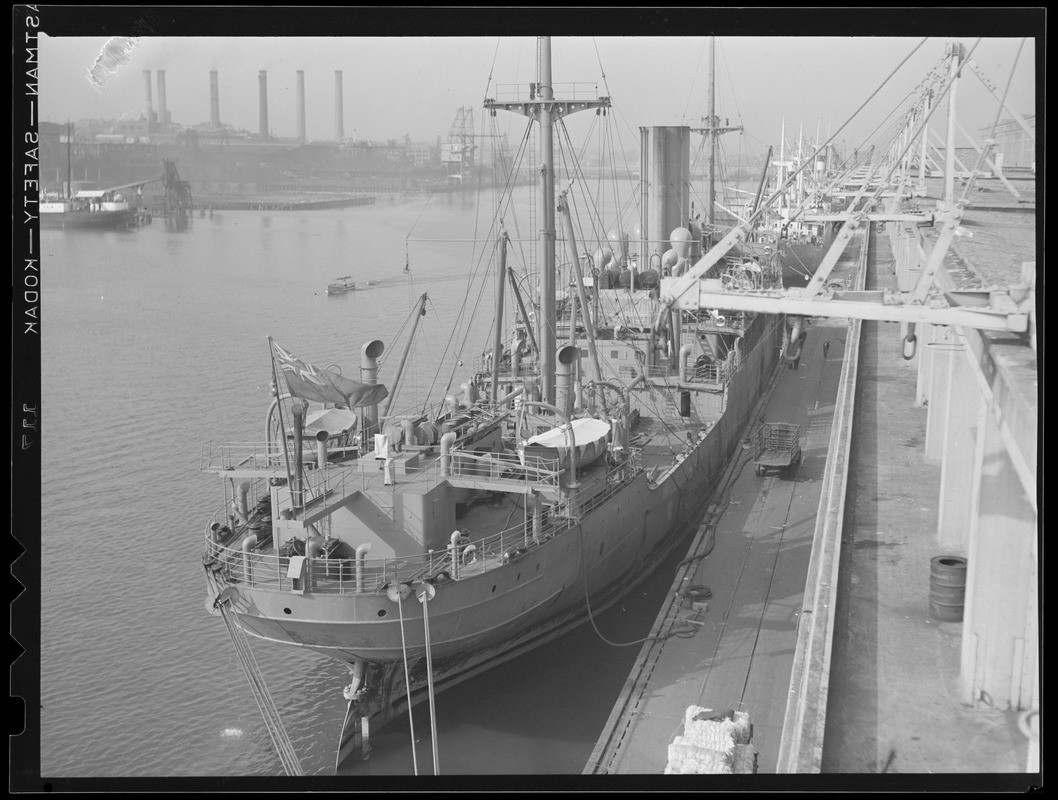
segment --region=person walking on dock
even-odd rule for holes
[[[824,342],[823,347],[823,351],[824,359],[826,360],[828,356],[829,346],[829,340],[828,340]]]

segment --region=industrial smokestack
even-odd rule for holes
[[[343,99],[342,82],[342,71],[335,71],[335,139],[344,139]]]
[[[144,83],[145,87],[146,109],[146,116],[149,127],[152,120],[153,111],[152,92],[152,85],[151,70],[143,70]]]
[[[166,103],[165,72],[162,69],[157,71],[158,95],[159,108],[158,112],[159,122],[166,126],[169,122],[169,120]]]
[[[300,142],[306,142],[305,96],[304,75],[304,71],[298,69],[297,74],[297,137]]]
[[[259,102],[260,106],[259,119],[260,138],[268,138],[268,120],[267,97],[267,72],[262,69],[259,73]]]
[[[217,70],[211,70],[210,74],[210,125],[211,129],[216,130],[220,128],[219,101],[219,79]]]

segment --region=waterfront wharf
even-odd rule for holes
[[[353,207],[374,204],[375,196],[315,195],[266,195],[244,196],[223,195],[219,196],[204,195],[195,197],[195,204],[199,209],[226,210],[317,210]]]
[[[775,772],[810,556],[846,336],[845,326],[819,324],[807,332],[798,369],[781,368],[752,428],[764,421],[800,424],[803,461],[792,475],[756,475],[749,435],[731,464],[686,557],[650,636],[662,637],[645,645],[585,771],[595,774],[661,774],[667,763],[667,745],[682,732],[685,711],[691,704],[721,711],[729,708],[750,713],[759,772]],[[690,638],[665,635],[690,624],[698,629]],[[690,588],[706,587],[709,597],[704,603],[693,602],[700,595]]]
[[[810,775],[844,789],[891,775],[903,787],[963,786],[1023,789],[1039,784],[1038,516],[1037,495],[1038,382],[1034,317],[1025,335],[938,325],[918,325],[918,346],[908,359],[903,323],[810,320],[799,371],[780,370],[761,417],[803,424],[805,460],[794,480],[755,476],[745,448],[732,464],[659,613],[652,636],[642,651],[584,772],[591,774],[660,774],[666,766],[667,748],[682,731],[688,706],[745,711],[752,719],[758,774]],[[998,182],[986,182],[969,196],[963,221],[935,282],[947,291],[1016,286],[1034,291],[1036,243],[1034,184],[1018,182],[1022,198],[1003,198]],[[864,288],[906,290],[914,286],[939,232],[907,221],[871,224]],[[931,559],[943,555],[968,560],[962,619],[939,619],[932,606]],[[911,206],[934,207],[943,195],[943,181],[929,180]],[[692,638],[665,635],[688,623],[698,629]],[[776,775],[766,785],[795,787]]]

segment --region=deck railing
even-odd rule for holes
[[[443,572],[449,579],[458,579],[473,558],[474,572],[486,571],[521,556],[540,543],[569,529],[584,515],[600,506],[643,471],[637,451],[633,450],[630,458],[607,473],[605,489],[590,495],[586,491],[576,494],[552,509],[535,527],[532,518],[482,539],[461,541],[455,553],[452,548],[412,556],[355,560],[348,544],[341,544],[342,557],[307,558],[307,590],[323,594],[376,593],[392,582],[406,583],[436,578]],[[275,552],[269,519],[258,517],[219,537],[212,530],[213,522],[230,520],[233,504],[229,501],[207,524],[205,534],[207,561],[221,571],[221,578],[228,583],[271,591],[284,592],[298,590],[288,573],[291,556]],[[244,551],[241,544],[251,532],[258,534],[258,541]]]
[[[209,441],[202,444],[200,456],[200,469],[222,469],[227,470],[246,469],[255,470],[284,469],[284,458],[282,448],[278,443],[266,442],[251,442],[217,443]]]

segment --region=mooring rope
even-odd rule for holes
[[[406,687],[408,702],[409,724],[410,732],[414,775],[418,776],[417,757],[415,743],[414,723],[412,711],[411,692],[411,687],[406,644],[400,585],[398,583],[397,590],[397,599],[402,643],[403,663],[405,675]]]
[[[273,742],[285,773],[292,776],[303,776],[304,772],[288,734],[285,729],[274,701],[266,686],[263,674],[250,648],[246,633],[233,618],[228,603],[224,601],[218,607],[255,699],[260,710],[267,730]]]

